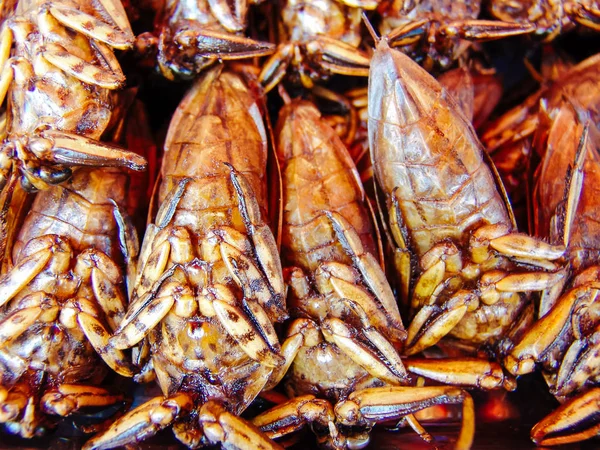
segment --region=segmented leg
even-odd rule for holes
[[[311,425],[316,433],[319,444],[326,444],[334,448],[346,448],[335,426],[335,417],[332,405],[326,400],[319,399],[311,394],[295,398],[277,406],[253,419],[252,423],[256,426],[270,438],[275,439],[302,429],[306,425]]]
[[[498,39],[505,37],[514,36],[533,32],[536,28],[531,24],[524,24],[494,20],[486,20],[467,19],[463,20],[455,20],[445,24],[436,29],[434,39],[460,39],[483,42]],[[421,39],[429,36],[430,29],[433,25],[433,21],[427,18],[412,21],[397,28],[388,33],[387,38],[391,47],[401,47],[410,45]]]
[[[560,397],[569,395],[575,392],[581,391],[590,380],[597,379],[600,375],[600,324],[598,324],[589,335],[583,336],[577,333],[578,338],[573,342],[564,356],[557,375],[556,384],[552,391],[553,394]]]
[[[47,130],[41,133],[40,138],[35,141],[35,147],[30,149],[37,158],[59,164],[101,167],[121,167],[139,171],[145,170],[147,163],[143,157],[133,152],[123,150],[116,146],[77,135],[54,130]]]
[[[12,30],[5,23],[0,33],[0,104],[3,103],[9,88],[13,80],[13,71],[11,61],[9,58],[13,41]]]
[[[566,12],[572,20],[580,24],[597,31],[600,31],[600,9],[598,4],[594,2],[580,2],[566,2],[564,7]]]
[[[509,377],[504,374],[502,368],[499,364],[476,358],[454,358],[432,359],[422,359],[410,358],[403,361],[407,371],[414,374],[448,385],[452,385],[478,388],[486,391],[503,387],[509,390],[514,390],[516,386],[515,380]]]
[[[0,408],[0,421],[11,434],[19,435],[25,438],[31,438],[41,435],[45,430],[44,417],[39,408],[39,399],[40,387],[43,381],[44,374],[40,371],[26,372],[18,382],[9,389],[4,391],[2,395],[5,397]]]
[[[598,421],[598,411],[600,408],[600,388],[594,388],[583,394],[568,401],[560,406],[552,413],[536,424],[532,430],[531,435],[532,440],[538,445],[544,446],[561,445],[584,440],[600,435],[600,424]]]
[[[173,38],[173,42],[185,48],[193,48],[197,50],[199,56],[207,58],[217,58],[229,60],[244,59],[254,57],[267,56],[275,51],[275,45],[268,42],[262,42],[241,36],[231,34],[207,29],[200,30],[192,29],[178,32]]]
[[[82,449],[86,450],[114,448],[141,441],[152,436],[161,430],[172,424],[180,417],[190,412],[194,406],[192,398],[188,394],[180,393],[167,398],[155,398],[143,404],[116,420],[109,429],[89,440]]]
[[[239,209],[247,231],[247,236],[225,225],[211,230],[202,244],[202,252],[207,255],[220,254],[226,269],[245,294],[241,304],[228,286],[216,284],[199,287],[191,286],[185,274],[188,270],[196,270],[197,261],[190,234],[184,227],[169,227],[173,212],[181,199],[188,181],[184,180],[170,193],[157,215],[157,222],[162,229],[155,234],[151,245],[143,249],[140,262],[142,268],[137,291],[127,314],[110,342],[115,348],[122,349],[129,348],[142,340],[167,314],[174,305],[175,313],[188,318],[199,308],[205,316],[218,318],[228,334],[234,338],[249,357],[270,367],[278,366],[284,362],[278,354],[280,347],[271,319],[282,319],[287,315],[282,305],[284,286],[275,242],[267,227],[260,219],[260,209],[244,178],[230,166],[231,181],[237,195]],[[197,302],[194,296],[194,289],[199,290]]]
[[[344,42],[324,36],[319,37],[305,44],[306,52],[309,58],[332,73],[343,75],[368,77],[370,60],[363,52]]]
[[[301,331],[304,335],[309,329],[317,329],[322,332],[325,340],[337,346],[343,353],[375,377],[396,384],[402,384],[406,379],[406,372],[396,351],[386,336],[379,331],[378,326],[385,330],[385,323],[374,326],[373,316],[368,316],[358,296],[368,299],[368,303],[372,302],[372,295],[356,284],[350,296],[341,294],[336,300],[336,296],[327,300],[333,310],[339,309],[346,310],[357,316],[361,325],[359,329],[335,317],[328,317],[322,320],[320,326],[307,319],[299,322],[295,322],[289,332],[294,333]],[[301,269],[293,268],[288,271],[290,287],[299,299],[318,296],[318,294],[310,291],[308,279]],[[321,283],[321,295],[326,295],[328,288]],[[315,303],[323,300],[316,297]],[[331,289],[333,294],[336,295],[335,289]],[[331,276],[327,281],[331,282]],[[303,303],[309,302],[305,299]]]
[[[163,31],[158,39],[146,33],[137,38],[136,45],[142,54],[152,54],[158,51],[158,66],[164,77],[171,79],[177,77],[190,78],[204,69],[221,60],[234,60],[271,55],[277,49],[273,43],[259,41],[225,31],[220,31],[201,26],[191,26],[188,22],[179,29]]]
[[[536,271],[520,273],[511,273],[501,270],[491,270],[480,275],[478,295],[473,292],[458,290],[441,304],[437,304],[438,298],[448,287],[460,286],[462,279],[477,278],[478,272],[470,275],[469,266],[464,266],[461,252],[451,243],[437,244],[421,258],[422,272],[415,285],[411,303],[412,309],[417,312],[409,327],[406,354],[415,354],[436,343],[450,332],[464,334],[473,333],[474,330],[457,328],[467,313],[483,308],[490,307],[502,301],[511,303],[517,301],[520,294],[551,289],[567,275],[552,262],[564,254],[564,246],[554,246],[522,234],[508,232],[508,228],[502,225],[493,225],[480,228],[472,234],[470,245],[471,260],[476,264],[483,264],[499,255],[551,270],[551,272]]]
[[[255,448],[258,450],[282,450],[282,447],[272,441],[262,432],[250,423],[232,414],[226,410],[216,402],[211,401],[204,404],[200,409],[198,420],[207,439],[211,444],[221,444],[224,448],[241,449]]]
[[[64,25],[79,32],[84,35],[96,40],[103,42],[114,48],[123,50],[131,48],[133,44],[134,37],[125,16],[125,20],[120,20],[121,24],[126,28],[120,29],[80,10],[59,3],[55,6],[49,6],[49,12],[54,18]]]
[[[285,43],[278,46],[275,51],[265,63],[259,76],[258,81],[263,85],[265,92],[269,92],[271,90],[283,79],[296,51],[296,46],[291,43]]]
[[[345,436],[338,431],[336,425],[340,424],[345,426],[369,429],[378,422],[400,419],[422,409],[439,404],[463,404],[463,424],[455,448],[460,449],[467,449],[471,447],[474,433],[474,404],[469,394],[459,389],[448,387],[427,387],[423,388],[407,387],[380,387],[353,392],[347,399],[340,402],[333,409],[329,402],[307,395],[290,400],[256,417],[252,422],[273,439],[297,431],[307,424],[314,424],[318,425],[320,443],[327,443],[334,448],[354,448],[358,445],[363,446],[368,442],[368,434],[354,431],[352,435]]]
[[[475,414],[473,401],[470,395],[466,392],[456,388],[448,387],[382,387],[380,388],[372,388],[354,392],[345,400],[337,404],[335,408],[335,415],[338,423],[349,426],[360,426],[371,427],[377,423],[389,420],[397,420],[404,416],[436,404],[462,404],[462,427],[455,446],[456,449],[470,449],[473,441],[475,425]]]
[[[515,375],[520,375],[532,372],[536,363],[541,361],[550,349],[568,333],[573,324],[573,317],[577,310],[592,305],[598,294],[598,289],[592,289],[588,286],[583,286],[571,290],[561,298],[547,314],[535,323],[505,359],[504,365],[509,372]]]
[[[229,412],[216,402],[210,401],[200,406],[195,407],[192,399],[188,394],[179,393],[165,399],[161,398],[155,398],[133,410],[117,420],[108,430],[88,441],[83,448],[87,450],[112,448],[138,442],[152,436],[169,425],[173,425],[176,437],[182,442],[191,447],[196,447],[201,444],[222,444],[224,448],[240,449],[251,448],[277,450],[282,448],[273,442],[251,424]],[[196,417],[186,417],[195,408],[199,409]]]
[[[42,397],[40,402],[42,411],[48,414],[53,414],[63,416],[67,416],[87,407],[102,407],[114,404],[123,400],[124,396],[112,393],[105,389],[93,386],[67,384],[63,384],[45,393]]]
[[[367,305],[367,302],[358,302],[363,308],[372,317],[371,311],[375,312],[381,304],[386,320],[381,320],[387,328],[392,330],[390,334],[399,340],[404,340],[404,329],[402,324],[399,310],[390,286],[387,281],[384,273],[374,256],[364,250],[360,237],[355,230],[341,214],[334,212],[325,212],[332,223],[334,230],[339,241],[346,252],[352,259],[354,264],[358,269],[365,283],[374,295],[376,299],[368,301],[373,306]],[[344,295],[344,280],[339,280],[339,285],[335,287],[342,298],[355,299],[350,295]]]
[[[70,245],[55,235],[46,235],[35,239],[28,244],[28,248],[32,249],[31,253],[23,258],[12,270],[0,278],[0,306],[5,304],[21,291],[49,264],[51,269],[59,265],[63,260],[63,254],[70,258],[72,253]],[[57,261],[54,267],[51,263],[54,257]]]

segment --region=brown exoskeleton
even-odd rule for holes
[[[365,204],[362,186],[349,154],[334,129],[324,122],[315,106],[309,102],[296,100],[282,108],[276,132],[276,139],[283,180],[283,202],[282,253],[289,292],[288,305],[292,317],[283,351],[288,369],[285,386],[292,399],[257,417],[252,421],[272,437],[279,437],[310,424],[324,446],[335,448],[362,448],[368,441],[368,431],[377,422],[405,418],[425,438],[430,438],[411,414],[435,404],[463,404],[463,429],[456,446],[464,449],[470,446],[474,424],[471,399],[468,393],[452,386],[411,387],[408,374],[397,352],[402,345],[405,335],[395,298],[375,255],[379,252],[374,240],[372,220]],[[433,364],[414,361],[411,370],[440,380],[456,369],[457,361],[437,361]],[[484,370],[473,377],[485,383],[494,376]]]
[[[450,66],[475,42],[483,42],[532,32],[534,29],[532,25],[498,21],[477,19],[481,8],[481,0],[402,0],[398,1],[384,0],[378,9],[382,17],[380,32],[387,37],[390,46],[398,48],[412,57],[430,71],[438,66],[444,69]]]
[[[564,276],[551,261],[560,258],[565,250],[562,246],[554,246],[516,232],[508,204],[498,188],[496,176],[486,161],[483,149],[472,127],[440,84],[406,55],[389,48],[386,39],[381,39],[374,55],[369,83],[369,142],[376,179],[384,195],[389,227],[395,244],[394,262],[400,281],[402,300],[408,303],[412,317],[408,332],[406,354],[415,354],[435,344],[448,335],[469,346],[496,345],[510,333],[523,330],[533,319],[533,309],[526,293],[552,287]]]
[[[444,72],[438,77],[438,81],[456,100],[465,116],[476,128],[486,121],[500,100],[502,93],[501,83],[493,70],[482,68],[477,63],[470,67],[463,66]],[[367,126],[368,118],[368,87],[351,89],[340,96],[330,99],[342,107],[343,114],[330,115],[325,117],[329,124],[333,126],[346,144],[364,183],[373,176],[368,146]],[[327,95],[320,95],[321,99]]]
[[[166,0],[162,6],[162,11],[158,12],[156,31],[158,38],[148,32],[139,36],[136,45],[140,53],[152,53],[152,49],[158,51],[157,59],[159,71],[168,79],[183,78],[192,78],[204,69],[221,60],[232,60],[269,55],[275,50],[275,46],[267,42],[260,42],[240,35],[246,30],[248,6],[261,0],[245,0],[233,2],[233,9],[227,0]]]
[[[61,416],[69,416],[89,407],[103,407],[123,401],[124,395],[100,386],[110,368],[123,376],[133,376],[133,367],[128,356],[122,351],[108,348],[108,340],[125,314],[127,297],[125,286],[127,278],[135,274],[134,266],[138,248],[137,236],[127,215],[127,208],[136,206],[129,202],[128,191],[130,175],[116,168],[77,168],[70,179],[60,185],[52,185],[38,194],[29,209],[15,173],[11,177],[3,194],[6,202],[12,201],[11,212],[2,218],[4,244],[7,248],[0,279],[0,421],[7,432],[29,438],[42,434],[46,429],[55,426]],[[26,214],[21,225],[19,218],[24,209]],[[8,190],[15,195],[6,197]]]
[[[68,178],[71,172],[69,166],[116,166],[142,170],[146,167],[144,158],[132,152],[127,152],[101,140],[104,132],[114,123],[114,91],[124,84],[125,79],[112,49],[127,49],[133,45],[133,35],[119,0],[108,0],[79,2],[64,0],[50,2],[39,0],[19,1],[13,14],[4,21],[0,34],[0,103],[8,93],[8,137],[0,154],[0,180],[5,184],[14,163],[21,174],[23,185],[29,190],[39,189],[50,183],[58,183]]]
[[[544,41],[550,41],[560,34],[573,28],[578,24],[600,32],[600,2],[594,0],[491,0],[489,4],[489,10],[491,14],[501,20],[517,23],[527,23],[535,25],[535,34],[543,37]]]
[[[502,95],[502,85],[493,69],[486,69],[475,64],[472,68],[462,66],[445,72],[437,78],[439,83],[453,96],[466,117],[473,125],[477,130],[489,117],[500,100]]]
[[[541,76],[543,84],[541,88],[520,104],[511,109],[485,127],[481,136],[483,144],[491,156],[505,185],[513,207],[523,212],[519,216],[527,216],[526,205],[526,198],[529,194],[527,174],[527,168],[532,157],[531,151],[534,145],[534,134],[543,121],[544,111],[552,111],[562,103],[564,98],[568,98],[578,103],[593,114],[600,106],[600,97],[595,87],[600,80],[600,55],[593,56],[575,66],[563,56],[554,52],[544,55]],[[598,116],[592,119],[598,121]]]
[[[360,28],[362,10],[373,10],[377,5],[378,0],[284,0],[281,4],[279,33],[280,41],[276,51],[265,64],[259,78],[267,91],[271,90],[288,72],[294,81],[309,89],[313,87],[314,82],[334,74],[367,77],[369,68],[369,57],[359,49],[362,40]]]
[[[268,145],[261,99],[243,75],[219,65],[202,74],[182,101],[171,122],[166,141],[160,183],[157,187],[155,201],[160,206],[146,232],[141,252],[138,276],[129,310],[109,343],[111,348],[127,349],[143,341],[139,354],[143,365],[140,379],[156,378],[165,396],[155,398],[124,415],[105,432],[88,441],[86,449],[112,448],[139,441],[172,424],[176,438],[189,447],[221,443],[226,448],[280,448],[258,430],[238,417],[279,371],[284,361],[273,323],[286,319],[283,277],[275,240],[263,217],[267,194],[265,169]]]
[[[521,375],[533,371],[537,364],[541,366],[552,393],[563,403],[558,409],[536,425],[532,431],[532,440],[541,445],[558,445],[590,438],[599,435],[600,423],[597,416],[600,392],[597,386],[600,378],[600,308],[600,248],[599,207],[600,157],[597,152],[600,145],[600,133],[590,120],[590,114],[578,104],[563,100],[559,106],[547,111],[548,126],[539,126],[535,140],[544,156],[536,173],[537,177],[533,200],[535,232],[539,236],[546,237],[552,242],[565,244],[568,276],[557,286],[543,294],[539,310],[540,318],[515,346],[505,360],[505,366],[512,374]]]

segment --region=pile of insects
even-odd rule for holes
[[[471,449],[484,411],[510,416],[510,394],[532,379],[551,406],[529,432],[534,444],[551,447],[600,436],[600,52],[600,0],[128,0],[4,0],[0,10],[0,441],[13,434],[25,440],[63,432],[68,423],[80,434],[84,450],[131,447],[167,429],[187,448],[217,445],[227,449],[325,448],[338,450],[367,448],[373,433],[413,433],[435,449],[445,432],[437,425],[452,423],[459,430],[444,444],[459,449]]]

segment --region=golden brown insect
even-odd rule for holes
[[[106,0],[90,2],[26,0],[19,1],[13,14],[3,24],[0,34],[0,102],[9,94],[8,138],[0,154],[0,180],[5,183],[14,163],[21,174],[23,185],[32,190],[63,181],[70,175],[69,165],[114,166],[143,170],[145,166],[145,159],[132,152],[127,152],[101,141],[103,134],[114,122],[114,90],[122,86],[125,79],[112,49],[129,49],[133,42],[133,35],[119,0]]]
[[[546,111],[552,111],[562,103],[564,98],[568,98],[579,103],[593,114],[598,115],[597,111],[600,104],[600,97],[595,87],[600,79],[600,55],[593,56],[575,66],[562,55],[545,51],[541,75],[542,87],[523,102],[510,110],[486,126],[482,133],[482,142],[491,155],[505,186],[514,208],[519,211],[520,222],[525,222],[527,217],[526,197],[531,190],[527,186],[527,168],[530,163],[535,131],[539,128]],[[600,117],[593,117],[597,124]]]
[[[284,211],[282,233],[282,253],[289,292],[288,306],[292,317],[283,351],[289,368],[285,384],[288,394],[294,398],[255,418],[253,422],[272,437],[279,437],[310,424],[323,445],[334,448],[362,448],[368,441],[368,432],[375,423],[405,417],[422,436],[430,438],[410,414],[431,405],[463,403],[465,423],[457,447],[468,447],[472,438],[473,423],[471,398],[465,391],[452,387],[409,388],[409,377],[397,352],[405,336],[395,298],[375,255],[377,251],[369,212],[364,203],[364,193],[354,165],[344,145],[333,129],[323,121],[319,112],[312,103],[295,100],[281,110],[276,133],[278,156],[282,170]],[[448,361],[433,365],[415,361],[411,368],[435,377],[447,375],[452,369]]]
[[[400,283],[401,298],[409,304],[412,317],[408,332],[406,354],[414,354],[435,344],[447,334],[468,345],[497,344],[512,330],[522,330],[532,318],[533,310],[525,293],[552,287],[563,276],[550,261],[562,257],[564,249],[560,246],[552,246],[516,232],[508,204],[498,188],[496,177],[484,158],[483,149],[473,129],[452,99],[435,79],[404,54],[390,48],[382,38],[374,55],[369,82],[369,140],[376,179],[384,194],[389,227],[395,244],[394,260]],[[532,267],[519,267],[521,263]]]
[[[491,0],[488,7],[491,14],[501,20],[516,23],[530,23],[535,25],[535,34],[543,37],[544,41],[549,41],[561,34],[572,29],[578,24],[600,32],[600,3],[596,0]]]
[[[563,243],[567,249],[568,277],[556,287],[544,293],[540,306],[540,318],[515,346],[505,360],[506,368],[516,376],[534,371],[536,364],[542,367],[551,391],[563,405],[535,426],[531,438],[540,445],[555,445],[578,441],[599,435],[600,425],[597,416],[600,391],[597,387],[600,374],[600,322],[598,314],[600,289],[600,233],[598,211],[600,164],[598,152],[600,133],[590,120],[589,113],[578,105],[572,106],[568,100],[549,112],[548,130],[542,125],[536,133],[536,144],[544,147],[544,156],[537,172],[537,180],[533,200],[536,235],[548,238],[550,242]]]
[[[137,237],[126,215],[129,175],[116,168],[91,169],[81,168],[76,170],[70,180],[58,186],[51,186],[37,195],[12,246],[11,268],[0,277],[0,396],[2,402],[0,421],[8,432],[28,438],[39,435],[57,423],[57,416],[67,416],[87,407],[107,406],[122,400],[123,396],[99,386],[110,368],[123,376],[132,376],[133,367],[124,352],[107,348],[108,339],[125,313],[127,295],[125,288],[126,269],[134,264],[138,245]],[[7,187],[18,189],[17,181],[14,177]]]
[[[135,45],[142,54],[158,50],[157,60],[160,71],[168,79],[193,77],[201,71],[218,61],[241,59],[271,54],[274,50],[274,45],[267,42],[260,42],[241,35],[247,27],[248,4],[260,3],[260,0],[245,0],[233,2],[233,7],[227,0],[166,0],[162,6],[162,11],[158,12],[156,32],[158,39],[150,33],[145,33],[139,36]]]
[[[373,10],[377,5],[378,0],[285,0],[281,6],[279,31],[280,41],[276,51],[265,64],[259,79],[268,92],[288,73],[294,83],[300,83],[307,88],[311,88],[316,81],[324,79],[333,74],[356,76],[368,76],[369,59],[359,48],[361,44],[361,10]]]
[[[499,80],[493,69],[486,69],[475,63],[472,67],[462,66],[445,72],[436,79],[454,98],[467,119],[472,123],[475,129],[485,122],[501,99],[502,91],[502,85]]]
[[[534,29],[531,25],[493,20],[477,20],[481,7],[481,0],[404,0],[396,1],[384,0],[378,9],[382,17],[380,32],[387,36],[390,46],[398,48],[409,55],[430,71],[436,67],[447,68],[462,55],[466,52],[473,42],[483,42],[532,32]]]
[[[161,180],[154,199],[160,206],[153,224],[148,225],[141,254],[138,277],[129,310],[109,344],[114,348],[130,348],[143,340],[141,355],[149,353],[140,378],[150,378],[154,374],[165,396],[152,399],[119,419],[105,432],[89,441],[84,448],[112,448],[141,440],[172,424],[176,438],[188,446],[222,443],[225,448],[280,448],[251,425],[237,417],[280,370],[283,360],[281,349],[273,324],[286,318],[283,278],[275,240],[263,219],[267,193],[265,168],[267,156],[267,135],[263,121],[261,102],[242,75],[218,65],[198,79],[181,103],[172,120],[166,141]]]

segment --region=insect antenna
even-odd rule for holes
[[[363,11],[361,15],[364,22],[368,30],[376,45],[378,44],[381,39],[381,38],[377,33],[369,19],[364,11]]]

